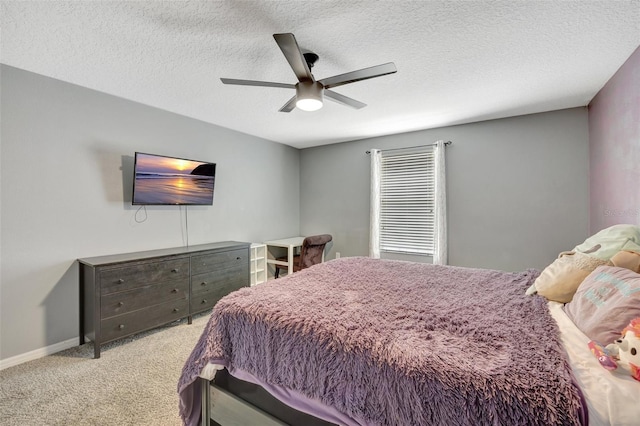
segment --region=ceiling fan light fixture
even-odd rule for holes
[[[315,111],[323,107],[323,95],[324,87],[320,82],[304,81],[306,82],[300,82],[296,84],[296,107],[305,111]]]
[[[302,110],[307,111],[314,111],[318,110],[323,107],[323,102],[317,99],[298,99],[296,103],[296,107]]]

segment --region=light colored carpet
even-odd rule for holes
[[[193,324],[188,325],[185,320],[111,343],[102,346],[100,359],[93,359],[93,344],[89,343],[0,371],[0,422],[3,426],[18,425],[179,425],[177,385],[182,368],[206,324],[210,315],[201,315],[193,318]]]

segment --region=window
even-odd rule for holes
[[[385,150],[374,149],[370,151],[371,155],[371,199],[370,222],[370,245],[369,256],[379,259],[381,251],[403,254],[431,256],[434,264],[446,265],[448,260],[446,210],[446,193],[445,146],[452,142],[438,141],[434,144],[417,147]]]
[[[413,254],[434,255],[435,192],[435,171],[433,147],[428,146],[412,152],[382,152],[381,156],[380,191],[380,251]]]

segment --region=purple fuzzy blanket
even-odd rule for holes
[[[559,340],[557,327],[542,297],[529,297],[524,294],[539,273],[533,270],[517,273],[361,258],[344,258],[324,263],[267,284],[237,291],[222,299],[215,307],[207,327],[185,366],[178,387],[181,397],[181,415],[184,419],[190,415],[190,399],[198,399],[193,384],[203,366],[212,361],[249,372],[267,383],[294,390],[335,408],[360,424],[375,425],[569,425],[586,424],[586,411]]]

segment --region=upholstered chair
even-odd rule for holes
[[[328,234],[319,235],[306,237],[303,241],[300,254],[294,256],[293,265],[293,273],[322,262],[324,252],[326,244],[332,240],[332,236]],[[280,269],[287,269],[287,267],[282,265],[275,265],[275,278],[279,277]],[[285,261],[289,260],[285,257],[282,257],[276,260]]]

